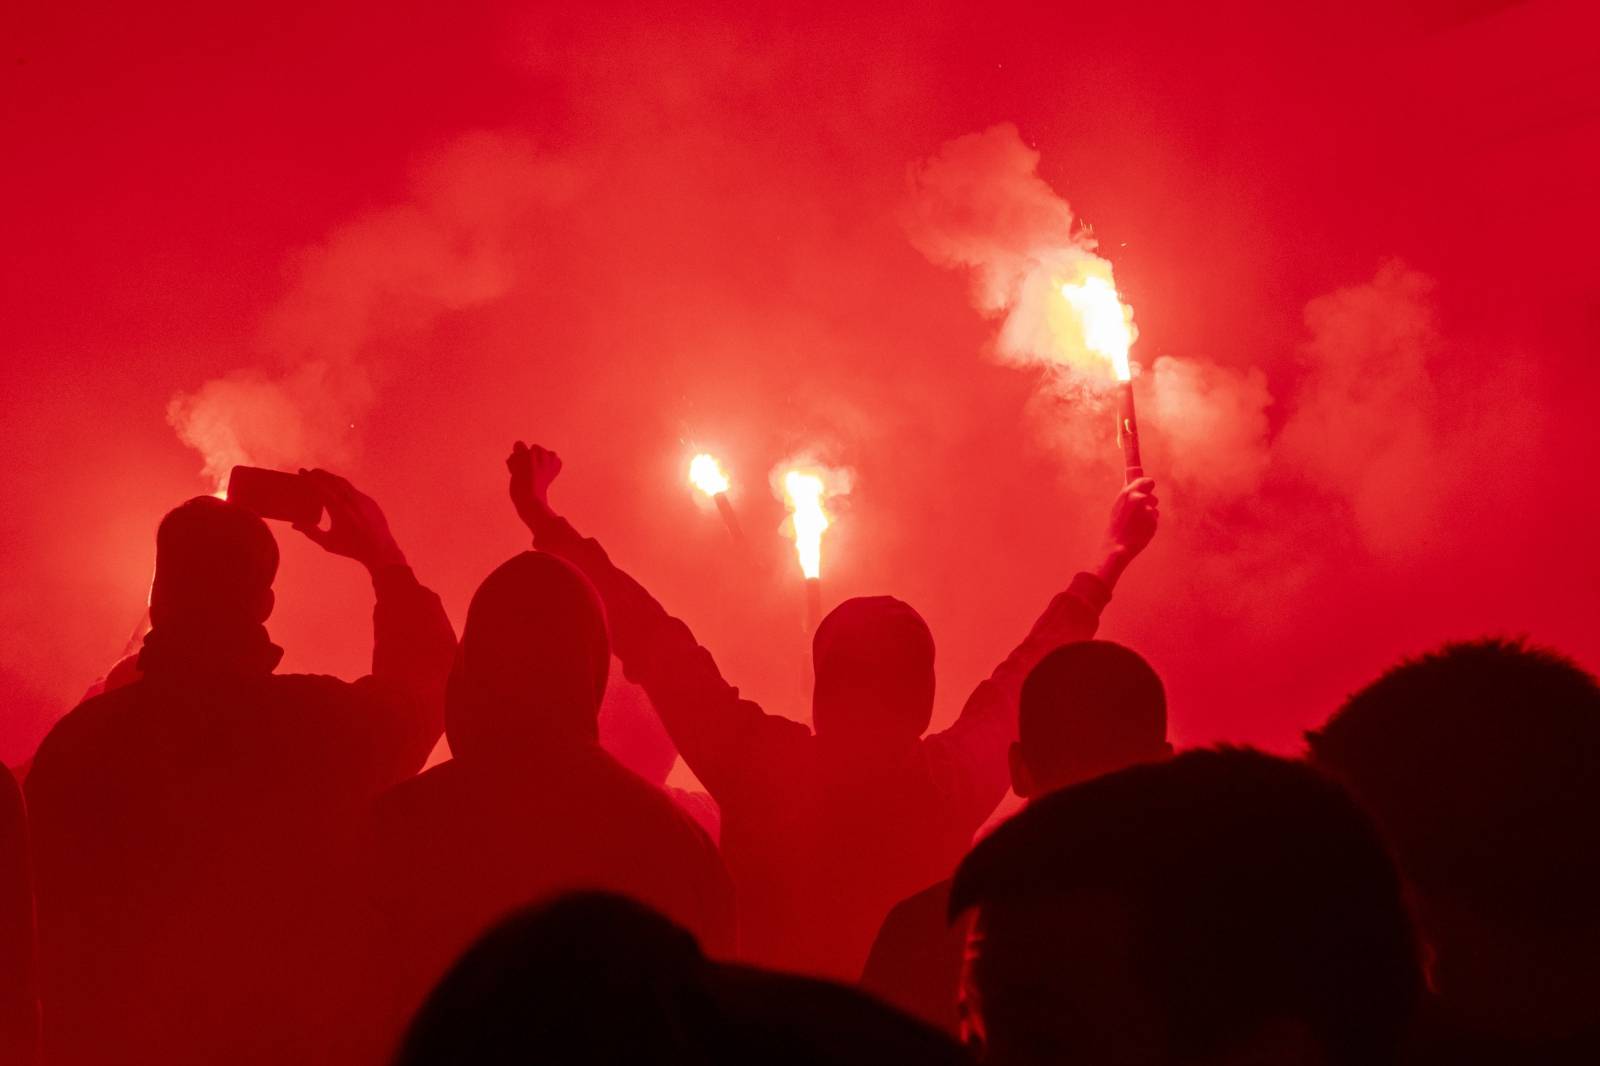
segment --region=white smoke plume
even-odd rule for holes
[[[932,157],[913,165],[909,174],[911,193],[905,226],[913,244],[935,264],[970,269],[975,307],[986,316],[1003,318],[996,340],[996,353],[1006,362],[1106,375],[1106,360],[1083,345],[1083,331],[1060,294],[1061,285],[1093,277],[1112,282],[1111,264],[1095,253],[1095,240],[1078,225],[1070,205],[1036,174],[1040,154],[1024,145],[1016,126],[1006,123],[949,141]]]
[[[1024,145],[1016,126],[1006,123],[947,142],[934,156],[911,167],[906,229],[913,244],[935,264],[970,270],[975,308],[984,315],[1003,318],[995,340],[995,353],[1007,364],[1046,368],[1033,408],[1048,440],[1074,463],[1103,461],[1113,447],[1113,418],[1104,393],[1111,380],[1105,359],[1082,345],[1082,329],[1060,291],[1062,284],[1095,277],[1112,282],[1112,268],[1075,217],[1070,205],[1037,174],[1040,153]],[[1145,380],[1134,379],[1147,416],[1141,424],[1163,459],[1162,477],[1204,499],[1234,499],[1256,491],[1268,465],[1266,410],[1271,401],[1263,374],[1163,354]]]
[[[580,171],[567,160],[541,158],[523,138],[475,132],[461,137],[416,170],[408,200],[368,212],[331,232],[324,241],[300,253],[292,286],[262,325],[258,342],[266,368],[249,368],[214,380],[172,398],[166,415],[182,440],[204,456],[204,474],[220,486],[235,463],[287,467],[342,463],[351,457],[361,416],[381,393],[380,361],[369,358],[380,345],[401,343],[426,333],[443,315],[499,300],[514,282],[535,212],[570,201],[581,185]]]

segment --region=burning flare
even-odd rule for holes
[[[730,486],[728,477],[716,459],[708,453],[701,453],[694,456],[689,466],[689,480],[694,487],[709,497],[716,497],[727,492]]]
[[[808,579],[820,579],[821,544],[822,536],[831,523],[823,506],[824,482],[820,476],[791,469],[785,474],[783,484],[786,498],[790,511],[797,554],[803,576]]]
[[[1109,360],[1118,382],[1131,381],[1129,350],[1134,339],[1132,327],[1132,309],[1121,301],[1113,284],[1108,278],[1089,276],[1077,283],[1065,283],[1060,286],[1060,293],[1074,313],[1085,348]]]

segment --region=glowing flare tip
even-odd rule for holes
[[[1120,299],[1113,284],[1105,279],[1091,275],[1078,283],[1066,283],[1061,286],[1061,294],[1073,308],[1082,326],[1085,346],[1090,350],[1108,359],[1118,380],[1131,381],[1129,353],[1133,338],[1130,325],[1131,311]]]
[[[730,486],[729,479],[716,459],[708,453],[699,453],[691,460],[689,471],[689,480],[694,487],[709,497],[714,497],[727,492]]]
[[[803,576],[808,579],[820,578],[821,538],[830,523],[823,505],[824,483],[819,476],[791,470],[784,476],[784,487],[792,517],[796,549]]]

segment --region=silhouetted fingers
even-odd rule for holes
[[[328,547],[330,531],[321,529],[317,526],[305,525],[295,525],[294,528],[303,534],[319,546],[324,548]]]

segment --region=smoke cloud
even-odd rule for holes
[[[570,160],[541,157],[525,139],[505,133],[475,132],[460,137],[413,169],[408,200],[364,213],[294,257],[294,283],[263,323],[256,344],[259,357],[280,370],[245,369],[173,397],[166,412],[180,439],[203,455],[203,473],[221,487],[233,464],[300,467],[351,462],[359,441],[357,426],[387,379],[386,349],[416,341],[448,315],[493,303],[510,291],[525,260],[529,229],[539,212],[570,202],[581,187],[582,174]]]
[[[1106,427],[1115,423],[1105,393],[1109,370],[1105,358],[1084,346],[1084,329],[1060,291],[1062,285],[1092,277],[1112,282],[1112,265],[1096,253],[1096,241],[1075,217],[1070,205],[1037,174],[1041,153],[1025,145],[1015,124],[1006,123],[948,141],[937,153],[911,168],[906,228],[913,245],[936,264],[970,271],[974,305],[982,315],[1001,318],[993,349],[1005,364],[1043,368],[1033,422],[1074,465],[1101,465],[1110,447]],[[1268,462],[1266,409],[1272,400],[1260,370],[1241,370],[1164,354],[1153,363],[1151,380],[1140,382],[1136,392],[1149,406],[1151,431],[1165,478],[1199,500],[1233,500],[1258,490]]]
[[[1435,286],[1430,279],[1394,260],[1383,265],[1370,282],[1343,288],[1310,301],[1304,317],[1309,336],[1299,355],[1307,371],[1277,443],[1287,474],[1344,502],[1364,544],[1381,555],[1400,558],[1421,545],[1436,523],[1438,499],[1445,490],[1433,459],[1439,452],[1434,390],[1428,368],[1441,349],[1432,299]],[[1418,471],[1436,470],[1420,485]]]
[[[1077,223],[1070,205],[1036,174],[1041,154],[1025,146],[1015,125],[1005,123],[947,142],[935,155],[909,168],[911,194],[905,224],[912,243],[936,265],[969,269],[975,306],[986,316],[1003,318],[995,342],[996,353],[1007,362],[1105,376],[1106,359],[1085,347],[1083,331],[1060,294],[1061,285],[1095,278],[1111,282],[1111,263],[1095,254],[1096,240]]]
[[[1520,632],[1599,664],[1592,523],[1571,482],[1594,454],[1596,108],[1573,106],[1573,80],[1542,58],[1580,38],[1552,5],[1521,5],[1433,30],[1393,6],[1254,20],[1249,35],[1196,9],[1152,29],[1135,4],[997,20],[924,4],[804,10],[488,5],[410,11],[324,5],[294,21],[249,2],[88,36],[71,1],[38,7],[47,33],[17,42],[15,143],[36,145],[7,171],[18,204],[5,267],[0,553],[12,566],[0,607],[8,714],[0,756],[21,760],[120,650],[148,590],[152,535],[163,512],[240,463],[335,468],[380,502],[416,570],[458,620],[481,577],[527,540],[506,502],[502,459],[513,439],[537,440],[564,455],[559,506],[691,627],[733,684],[772,711],[807,717],[800,577],[767,472],[798,452],[857,473],[824,538],[826,596],[896,594],[925,614],[939,644],[938,728],[1093,552],[1121,473],[1105,361],[1085,350],[1052,282],[1112,275],[1139,316],[1133,357],[1146,467],[1159,481],[1163,530],[1119,586],[1101,632],[1144,653],[1168,683],[1176,741],[1236,739],[1287,750],[1343,696],[1398,657],[1450,638]],[[271,628],[288,670],[359,676],[371,660],[364,575],[279,526],[283,558]],[[748,544],[740,553],[683,474],[696,445],[723,461]],[[1484,257],[1483,219],[1516,218],[1515,261]],[[1460,136],[1463,90],[1482,128]],[[1063,63],[1062,40],[1096,40]],[[1528,35],[1507,51],[1502,20]]]

